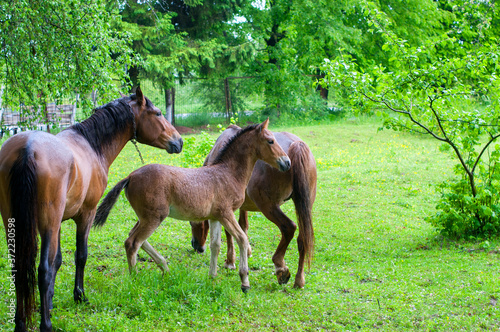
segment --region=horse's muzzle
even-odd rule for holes
[[[195,250],[196,252],[201,254],[204,253],[205,249],[205,246],[201,246],[197,240],[193,237],[191,242],[192,246]]]
[[[168,153],[172,154],[175,153],[180,153],[182,150],[183,145],[183,141],[182,138],[177,138],[179,139],[169,141],[166,149]]]
[[[289,170],[291,166],[291,164],[290,160],[288,156],[281,156],[277,161],[279,168],[280,171],[284,172]]]

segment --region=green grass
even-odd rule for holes
[[[294,132],[311,147],[318,165],[318,191],[314,211],[316,242],[314,262],[306,276],[306,287],[300,290],[292,289],[293,281],[283,286],[277,284],[271,259],[280,237],[279,230],[259,213],[250,213],[250,240],[254,255],[249,259],[251,291],[246,294],[241,293],[238,272],[222,269],[225,252],[225,243],[219,258],[219,275],[215,280],[208,277],[209,251],[203,255],[195,254],[190,245],[190,228],[187,222],[167,219],[149,241],[169,261],[170,273],[163,275],[145,253],[140,251],[139,274],[129,277],[123,243],[136,218],[123,196],[114,208],[106,225],[100,230],[91,230],[85,284],[89,305],[73,304],[75,227],[72,221],[63,222],[61,238],[64,262],[57,277],[52,318],[55,331],[127,331],[214,330],[247,331],[374,330],[462,330],[467,331],[497,329],[500,324],[499,304],[500,292],[499,243],[496,239],[481,243],[459,243],[443,240],[423,218],[434,213],[437,199],[433,186],[451,175],[452,160],[431,138],[387,131],[377,132],[378,123],[345,120],[335,124],[271,129]],[[109,182],[110,187],[142,164],[134,148],[130,143],[111,167]],[[5,307],[9,300],[5,234],[1,233],[0,241],[0,303]],[[145,161],[180,165],[181,157],[140,145]],[[285,258],[294,278],[298,258],[296,241],[292,242]],[[0,312],[0,330],[12,329],[2,308]],[[283,205],[284,212],[295,219],[293,203]]]

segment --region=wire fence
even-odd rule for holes
[[[168,120],[177,126],[198,127],[209,124],[220,124],[229,123],[231,117],[237,117],[240,123],[246,123],[253,116],[263,114],[268,116],[267,112],[277,112],[266,104],[264,93],[265,85],[262,78],[248,76],[246,77],[230,77],[213,79],[193,78],[185,78],[181,80],[176,80],[173,88],[165,89],[149,80],[141,80],[141,88],[145,95],[164,113]],[[91,115],[93,107],[100,105],[99,93],[95,90],[91,95],[85,96],[86,103],[82,103],[83,99],[77,94],[53,102],[55,110],[63,110],[61,114],[44,115],[47,119],[35,123],[35,129],[47,130],[47,123],[51,123],[51,127],[61,129],[73,123],[82,121]],[[0,109],[2,120],[0,124],[0,131],[32,129],[29,125],[29,119],[20,119],[20,110],[2,108],[0,103]],[[282,105],[282,109],[292,113],[304,113],[313,108],[326,108],[325,99],[320,101],[312,99],[299,103],[296,97],[288,96],[288,105]],[[309,95],[318,95],[310,83],[308,86],[304,86],[298,94],[302,97]],[[63,123],[60,119],[67,118],[67,112],[72,112],[72,116]],[[328,105],[328,109],[332,109],[332,105]]]
[[[197,126],[210,123],[221,123],[228,122],[231,116],[245,116],[257,111],[264,106],[264,96],[256,87],[261,79],[253,77],[230,77],[222,79],[186,78],[181,81],[177,79],[173,88],[168,92],[149,81],[141,81],[141,88],[146,96],[158,107],[168,113],[168,103],[173,110],[173,121],[176,126]],[[166,94],[170,92],[170,99]]]

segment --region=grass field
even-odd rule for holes
[[[312,149],[318,168],[318,191],[314,211],[316,241],[314,262],[306,276],[306,288],[298,290],[292,288],[298,258],[296,241],[292,242],[285,258],[292,273],[290,285],[278,285],[271,259],[280,237],[278,229],[260,214],[251,212],[249,238],[254,252],[249,261],[251,290],[246,294],[241,293],[238,272],[222,269],[225,252],[225,243],[219,258],[219,276],[212,280],[208,275],[209,253],[195,255],[190,245],[190,228],[187,222],[167,219],[149,241],[169,261],[170,273],[163,275],[144,252],[140,250],[139,273],[133,277],[129,276],[123,243],[135,222],[135,215],[123,196],[112,211],[107,223],[102,229],[91,231],[85,284],[89,305],[73,304],[75,225],[70,221],[63,223],[61,237],[64,262],[57,276],[52,319],[55,331],[216,331],[288,331],[420,330],[451,331],[497,330],[500,325],[500,289],[499,240],[491,240],[478,243],[459,243],[444,239],[423,219],[433,213],[437,197],[433,186],[451,175],[452,161],[446,153],[440,152],[437,143],[429,138],[390,131],[377,132],[377,123],[345,120],[335,124],[271,129],[290,131],[302,138]],[[109,181],[110,187],[142,164],[133,146],[129,144],[112,166]],[[8,281],[5,235],[3,231],[0,240],[0,303],[5,309],[10,299],[7,295]],[[146,163],[156,162],[180,166],[182,156],[140,146]],[[7,321],[6,310],[0,309],[0,330],[13,330]],[[293,203],[286,203],[282,209],[295,220]]]

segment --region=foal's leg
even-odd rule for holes
[[[217,274],[217,261],[220,250],[221,244],[221,225],[219,221],[215,220],[209,220],[210,240],[210,247],[211,255],[209,272],[210,276],[215,277]]]
[[[88,238],[91,226],[94,219],[96,210],[85,211],[79,216],[74,218],[77,227],[76,234],[76,244],[75,259],[76,271],[75,276],[74,299],[75,302],[88,302],[84,290],[84,271],[88,255]]]
[[[283,213],[279,206],[275,205],[270,206],[259,206],[263,214],[271,221],[278,226],[282,235],[281,239],[275,252],[272,259],[275,266],[275,271],[279,284],[286,284],[289,280],[291,275],[287,266],[284,260],[284,257],[289,244],[293,238],[295,231],[297,227],[295,223]]]
[[[231,235],[225,230],[227,245],[227,258],[225,262],[224,267],[230,269],[236,269],[235,264],[235,253],[233,240]],[[242,230],[248,235],[248,230],[249,226],[248,221],[248,211],[240,209],[239,217],[238,222]],[[249,244],[248,251],[248,257],[252,256],[251,246]]]
[[[246,292],[250,287],[248,275],[249,274],[248,265],[248,252],[249,244],[247,235],[243,231],[237,222],[232,211],[229,211],[226,215],[221,218],[220,221],[223,226],[235,239],[239,247],[240,255],[239,269],[239,273],[241,280],[241,288],[243,292]]]
[[[156,251],[148,242],[147,240],[142,243],[141,248],[149,254],[149,255],[161,269],[163,273],[168,272],[169,272],[169,269],[166,261],[163,256]]]
[[[137,253],[139,249],[143,244],[157,228],[163,220],[153,216],[145,216],[140,218],[140,219],[129,233],[129,236],[125,242],[125,246],[127,257],[129,269],[129,273],[136,273]],[[152,249],[147,242],[145,249],[144,250],[149,253],[147,249]]]

